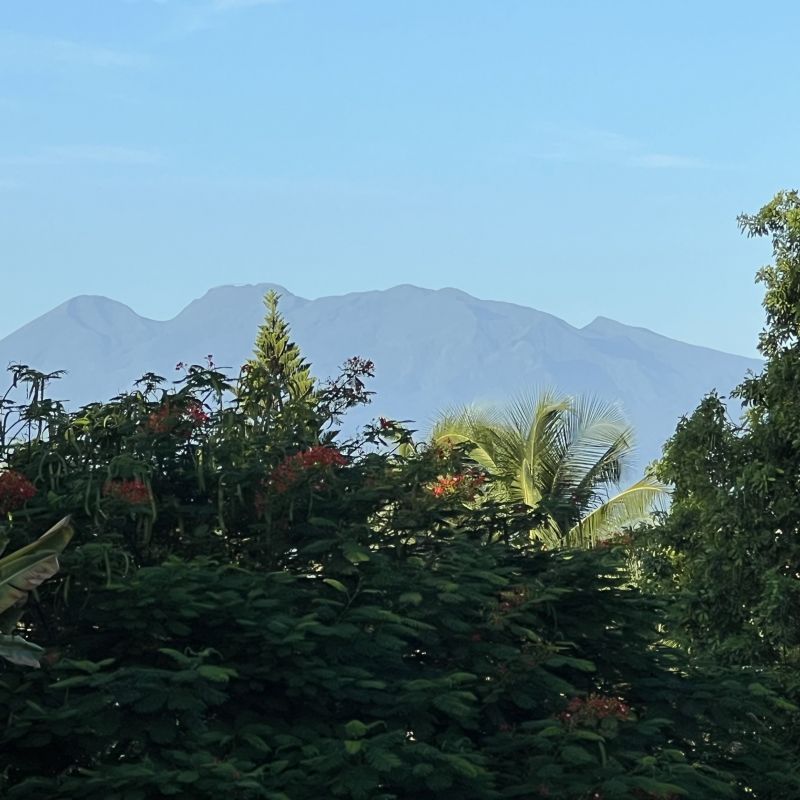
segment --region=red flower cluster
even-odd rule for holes
[[[165,403],[158,409],[150,414],[147,419],[146,426],[149,431],[161,434],[170,432],[182,422],[187,422],[193,425],[202,425],[208,422],[210,417],[205,411],[203,405],[200,401],[193,399],[181,410],[174,412],[169,403]]]
[[[14,511],[22,506],[37,493],[36,488],[25,476],[13,470],[8,470],[0,475],[0,513],[5,514]]]
[[[170,417],[171,411],[168,404],[164,404],[163,406],[150,414],[147,419],[146,426],[148,430],[154,433],[166,433],[172,428],[172,421]]]
[[[608,549],[614,546],[630,547],[634,542],[634,537],[630,532],[624,533],[617,532],[609,538],[604,539],[600,541],[595,545],[595,549]]]
[[[592,693],[585,698],[575,697],[570,700],[565,711],[558,715],[559,720],[570,725],[591,724],[604,719],[612,718],[622,722],[631,718],[631,707],[617,698]]]
[[[194,423],[198,425],[202,425],[208,422],[210,418],[209,414],[204,411],[203,404],[197,400],[192,400],[186,407],[184,411],[185,415]]]
[[[475,497],[479,488],[486,480],[486,476],[476,470],[470,470],[465,473],[459,473],[447,476],[441,476],[430,486],[430,490],[433,495],[437,497],[450,496],[462,493],[466,494],[466,499],[471,500]]]
[[[511,611],[519,607],[528,599],[528,595],[524,587],[512,587],[511,589],[499,593],[500,602],[498,607],[499,613],[503,614]]]
[[[276,492],[283,493],[287,491],[299,481],[303,474],[312,469],[320,467],[330,467],[341,466],[347,463],[346,457],[333,447],[319,445],[286,457],[272,472],[270,480]]]
[[[118,500],[128,505],[141,505],[150,503],[150,493],[146,484],[142,481],[137,479],[132,480],[114,481],[107,481],[103,487],[103,494]]]

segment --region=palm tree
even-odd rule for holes
[[[620,491],[619,486],[625,464],[633,451],[633,432],[617,407],[589,397],[575,398],[557,396],[553,391],[544,391],[531,398],[521,398],[500,412],[467,408],[444,414],[434,426],[430,437],[435,445],[464,444],[470,448],[470,456],[492,476],[489,492],[494,499],[519,502],[547,511],[548,523],[531,533],[548,547],[569,546],[591,547],[627,526],[647,520],[665,497],[666,488],[649,475]]]

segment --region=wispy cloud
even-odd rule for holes
[[[712,166],[709,162],[696,157],[671,154],[654,153],[635,156],[630,157],[630,165],[654,169],[704,169]]]
[[[43,148],[33,153],[0,157],[0,165],[12,167],[59,165],[66,165],[74,163],[114,164],[121,165],[151,165],[161,161],[160,153],[152,150],[112,145],[69,145],[67,146],[52,146]]]
[[[188,33],[213,27],[222,16],[228,12],[242,11],[246,9],[254,9],[258,7],[282,5],[287,0],[208,0],[210,1],[198,7],[193,7],[187,21],[186,32]]]
[[[217,11],[224,11],[261,6],[280,4],[286,0],[212,0],[211,7]]]
[[[169,5],[175,7],[186,6],[202,11],[223,11],[236,9],[279,4],[287,1],[285,0],[204,0],[204,2],[196,2],[196,0],[124,0],[130,4],[134,4],[147,3],[166,6]]]
[[[123,0],[130,4],[146,4],[161,6],[167,22],[167,29],[163,36],[165,41],[180,39],[198,32],[214,28],[218,24],[227,16],[234,16],[233,12],[249,10],[271,6],[288,4],[292,0]]]
[[[55,66],[74,65],[101,68],[141,68],[147,66],[151,60],[147,54],[128,51],[60,38],[51,38],[27,36],[7,31],[0,31],[0,65],[12,66],[39,67],[43,65]]]
[[[539,136],[545,143],[532,155],[536,160],[581,163],[611,164],[633,168],[654,169],[710,169],[718,166],[700,157],[677,153],[654,152],[644,143],[631,137],[613,131],[593,129],[579,131],[563,132],[546,131]]]

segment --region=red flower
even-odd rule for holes
[[[194,423],[200,425],[207,423],[211,417],[204,410],[203,404],[199,401],[193,399],[187,406],[185,410],[186,416]]]
[[[7,514],[21,507],[37,493],[37,489],[25,476],[13,470],[8,470],[0,475],[0,513]]]
[[[526,590],[522,587],[513,587],[498,594],[499,601],[498,609],[501,615],[507,613],[523,605],[528,598]]]
[[[559,720],[570,725],[591,724],[607,718],[613,718],[619,721],[625,721],[631,718],[631,707],[618,698],[592,693],[585,698],[575,697],[570,700],[565,711],[558,715]]]
[[[467,472],[441,476],[428,488],[435,497],[451,496],[463,492],[466,500],[473,500],[477,494],[479,488],[486,480],[486,476],[477,470],[472,469]]]
[[[150,492],[146,484],[142,481],[137,479],[132,480],[114,481],[107,481],[103,487],[103,495],[111,497],[127,505],[142,505],[150,503]]]
[[[147,419],[146,426],[149,431],[159,434],[170,433],[182,422],[192,425],[202,425],[208,422],[211,417],[205,411],[202,402],[192,398],[183,409],[174,410],[167,401],[159,408],[151,413]]]
[[[319,468],[342,466],[347,463],[346,457],[333,447],[319,445],[286,457],[272,472],[270,480],[277,493],[284,493],[299,481],[303,475],[309,471]]]
[[[600,541],[595,545],[595,549],[608,549],[614,546],[630,547],[634,541],[633,535],[629,532],[622,533],[618,531],[609,538]]]
[[[147,419],[146,426],[152,433],[167,433],[173,426],[174,420],[170,419],[170,408],[167,402],[158,409],[150,414]]]

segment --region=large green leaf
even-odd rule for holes
[[[71,526],[69,517],[65,517],[35,541],[0,560],[0,613],[15,605],[24,603],[28,593],[49,578],[56,574],[59,568],[58,557],[72,538],[74,532]]]
[[[592,546],[604,538],[608,538],[625,527],[629,527],[650,520],[654,512],[662,507],[667,496],[667,487],[651,476],[646,476],[639,481],[610,498],[581,519],[569,532],[567,542],[573,546]]]
[[[40,659],[45,650],[42,647],[26,640],[20,636],[4,634],[0,634],[0,658],[3,658],[12,663],[24,666],[29,666],[37,668],[40,666]]]

